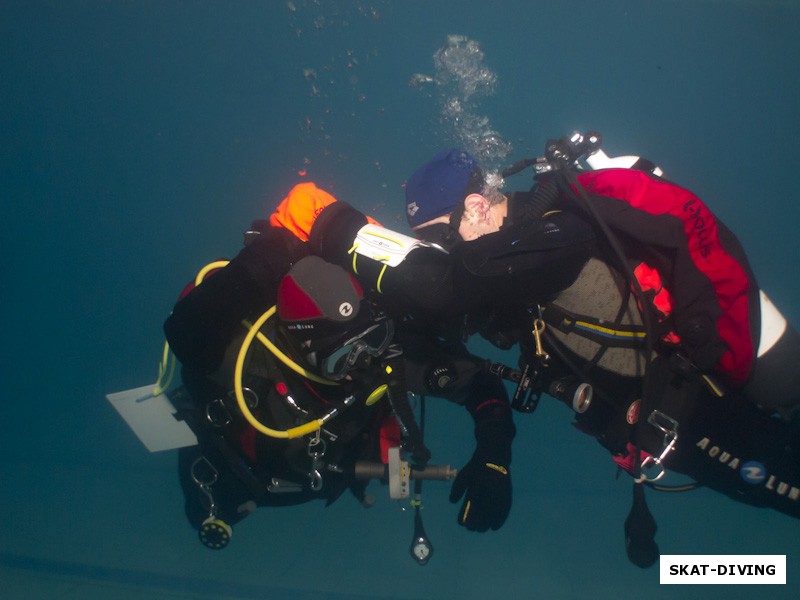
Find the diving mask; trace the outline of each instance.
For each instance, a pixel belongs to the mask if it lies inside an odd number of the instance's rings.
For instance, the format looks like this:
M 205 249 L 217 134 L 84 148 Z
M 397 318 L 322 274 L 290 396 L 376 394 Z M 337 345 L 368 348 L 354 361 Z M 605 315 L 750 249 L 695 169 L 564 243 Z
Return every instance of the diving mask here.
M 330 351 L 318 351 L 309 356 L 309 360 L 313 362 L 322 376 L 334 380 L 341 380 L 353 369 L 365 364 L 369 357 L 378 357 L 384 354 L 391 343 L 394 333 L 393 322 L 389 319 L 385 319 L 374 324 L 358 334 L 337 345 Z

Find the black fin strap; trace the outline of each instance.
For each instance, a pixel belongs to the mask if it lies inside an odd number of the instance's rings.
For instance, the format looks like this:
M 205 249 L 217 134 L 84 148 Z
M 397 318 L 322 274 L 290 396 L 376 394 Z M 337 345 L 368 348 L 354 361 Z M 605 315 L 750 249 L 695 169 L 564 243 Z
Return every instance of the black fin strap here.
M 626 552 L 630 561 L 641 568 L 649 568 L 659 559 L 659 549 L 655 541 L 657 526 L 655 521 L 647 506 L 644 494 L 644 488 L 643 484 L 633 483 L 633 501 L 631 509 L 624 526 Z

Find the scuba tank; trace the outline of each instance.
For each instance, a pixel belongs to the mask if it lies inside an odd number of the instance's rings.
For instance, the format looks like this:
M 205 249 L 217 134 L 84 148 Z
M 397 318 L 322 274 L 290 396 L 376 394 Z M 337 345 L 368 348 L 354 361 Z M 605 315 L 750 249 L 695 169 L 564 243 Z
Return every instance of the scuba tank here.
M 800 334 L 784 317 L 762 290 L 760 296 L 761 334 L 754 367 L 749 380 L 743 390 L 745 397 L 768 413 L 780 415 L 784 420 L 789 421 L 796 415 L 800 406 L 800 371 L 797 366 L 800 355 Z

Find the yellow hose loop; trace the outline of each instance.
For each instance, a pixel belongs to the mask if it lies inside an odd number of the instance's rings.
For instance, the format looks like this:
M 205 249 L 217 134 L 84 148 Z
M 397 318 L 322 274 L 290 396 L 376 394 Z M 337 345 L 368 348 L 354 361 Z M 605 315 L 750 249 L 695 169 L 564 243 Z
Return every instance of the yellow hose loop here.
M 308 371 L 293 361 L 277 348 L 268 338 L 258 331 L 256 335 L 261 343 L 282 362 L 287 366 L 299 374 L 308 379 L 324 385 L 338 385 L 338 383 L 333 381 L 322 378 Z M 225 267 L 230 261 L 221 260 L 210 263 L 201 269 L 197 275 L 195 281 L 195 286 L 200 285 L 208 273 L 212 270 Z M 241 323 L 248 329 L 252 327 L 248 321 L 244 320 Z M 273 307 L 269 315 L 264 322 L 275 313 L 275 307 Z
M 276 311 L 275 305 L 268 310 L 251 326 L 245 320 L 242 324 L 249 328 L 238 355 L 234 375 L 234 389 L 238 405 L 244 417 L 256 430 L 268 436 L 281 439 L 290 439 L 304 436 L 319 430 L 323 423 L 322 419 L 313 420 L 308 423 L 284 431 L 272 429 L 260 423 L 250 411 L 244 398 L 242 382 L 242 376 L 245 357 L 255 337 L 286 365 L 301 375 L 315 382 L 328 385 L 339 385 L 336 382 L 324 379 L 306 370 L 290 359 L 267 338 L 259 330 Z M 216 269 L 225 267 L 230 261 L 221 260 L 210 263 L 201 269 L 198 273 L 195 280 L 195 286 L 200 285 L 209 272 Z M 175 366 L 173 360 L 169 380 L 171 381 Z M 165 371 L 164 360 L 160 372 Z M 165 344 L 165 356 L 169 348 Z M 161 387 L 157 384 L 157 390 Z
M 257 320 L 249 330 L 243 342 L 237 357 L 234 376 L 234 390 L 239 408 L 246 420 L 259 432 L 270 437 L 282 439 L 292 439 L 312 433 L 320 429 L 324 422 L 322 419 L 315 419 L 306 424 L 282 431 L 267 427 L 257 420 L 248 407 L 243 394 L 242 377 L 245 358 L 251 344 L 260 329 L 264 324 L 274 313 L 276 309 L 272 307 Z
M 161 363 L 159 364 L 158 377 L 152 393 L 154 397 L 164 393 L 170 386 L 173 380 L 176 369 L 176 358 L 171 354 L 168 342 L 165 342 Z M 227 265 L 230 261 L 220 260 L 208 264 L 201 269 L 196 276 L 194 284 L 196 286 L 200 285 L 209 272 L 215 269 L 221 268 Z M 163 378 L 167 375 L 165 382 Z M 172 360 L 170 362 L 170 356 L 172 356 Z
M 358 275 L 357 266 L 356 261 L 358 254 L 356 251 L 358 247 L 358 244 L 356 244 L 352 246 L 350 250 L 348 250 L 348 254 L 352 254 L 353 257 L 352 262 L 352 269 L 355 275 Z
M 271 353 L 288 367 L 300 375 L 310 380 L 320 384 L 336 386 L 340 383 L 323 378 L 304 368 L 292 360 L 287 356 L 272 342 L 262 333 L 259 330 L 256 335 L 258 339 Z M 243 320 L 242 324 L 249 329 L 253 327 L 248 321 Z M 271 310 L 270 317 L 275 311 L 275 306 Z
M 195 282 L 195 286 L 200 285 L 208 273 L 213 270 L 225 267 L 231 261 L 219 260 L 208 264 L 199 271 L 196 277 Z
M 381 288 L 382 279 L 387 269 L 388 264 L 384 264 L 378 277 L 376 284 L 376 288 L 378 292 L 382 294 L 383 292 Z
M 171 354 L 168 342 L 165 342 L 161 363 L 159 365 L 159 375 L 152 394 L 154 397 L 161 394 L 170 387 L 176 370 L 176 361 L 174 355 Z M 163 380 L 166 373 L 167 375 L 166 381 Z M 170 362 L 170 356 L 172 356 L 172 360 Z

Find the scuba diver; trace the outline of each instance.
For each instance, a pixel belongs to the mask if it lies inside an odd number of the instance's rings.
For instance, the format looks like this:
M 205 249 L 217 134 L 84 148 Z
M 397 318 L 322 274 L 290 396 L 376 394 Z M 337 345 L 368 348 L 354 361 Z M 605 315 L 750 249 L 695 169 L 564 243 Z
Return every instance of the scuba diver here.
M 348 489 L 364 504 L 367 481 L 356 479 L 356 462 L 379 460 L 382 431 L 393 430 L 393 414 L 384 398 L 390 385 L 375 374 L 396 355 L 393 322 L 369 303 L 358 284 L 342 269 L 311 255 L 298 261 L 278 285 L 275 322 L 261 334 L 274 338 L 273 345 L 254 344 L 244 331 L 233 339 L 220 367 L 210 374 L 183 365 L 182 378 L 187 397 L 178 412 L 197 436 L 198 445 L 181 449 L 179 457 L 180 480 L 186 499 L 186 514 L 191 524 L 201 533 L 201 541 L 211 547 L 224 546 L 230 537 L 230 527 L 260 506 L 282 506 L 320 499 L 330 504 Z M 414 451 L 425 454 L 423 444 Z
M 511 509 L 511 443 L 515 433 L 507 391 L 499 378 L 486 370 L 486 362 L 468 353 L 462 344 L 447 343 L 430 335 L 419 323 L 389 314 L 343 270 L 312 255 L 305 233 L 319 208 L 337 201 L 310 182 L 295 186 L 268 221 L 257 221 L 245 235 L 245 247 L 233 260 L 211 263 L 183 293 L 163 327 L 170 347 L 182 366 L 183 388 L 170 398 L 178 408 L 176 416 L 188 423 L 197 438 L 199 446 L 182 449 L 179 462 L 188 520 L 199 529 L 202 542 L 212 548 L 224 547 L 232 534 L 230 527 L 259 506 L 291 505 L 317 498 L 332 502 L 348 489 L 363 503 L 366 478 L 387 479 L 385 466 L 399 435 L 403 455 L 413 464 L 404 470 L 412 478 L 450 479 L 456 473 L 448 467 L 427 464 L 430 457 L 406 393 L 443 397 L 463 405 L 474 419 L 477 444 L 471 461 L 456 474 L 451 499 L 462 502 L 458 521 L 470 530 L 483 531 L 502 527 Z M 287 209 L 293 205 L 315 207 L 308 215 Z M 420 554 L 411 550 L 421 565 Z
M 477 331 L 504 350 L 520 343 L 520 371 L 497 365 L 496 370 L 518 382 L 513 407 L 531 413 L 544 392 L 562 400 L 575 410 L 576 425 L 607 448 L 618 465 L 634 476 L 634 506 L 625 526 L 627 555 L 637 566 L 651 566 L 659 555 L 654 540 L 656 525 L 644 502 L 643 483 L 654 487 L 667 468 L 740 501 L 800 516 L 800 442 L 796 420 L 800 399 L 800 375 L 793 367 L 800 356 L 800 337 L 759 289 L 739 241 L 694 194 L 664 179 L 660 168 L 637 157 L 608 158 L 600 149 L 599 134 L 575 135 L 547 142 L 544 156 L 521 161 L 503 173 L 504 178 L 531 166 L 536 174 L 532 190 L 506 195 L 487 183 L 475 159 L 459 149 L 445 150 L 415 171 L 406 183 L 407 221 L 422 242 L 393 268 L 375 265 L 359 257 L 355 264 L 365 286 L 374 286 L 379 273 L 383 287 L 400 287 L 414 297 L 417 281 L 441 279 L 440 297 L 455 297 L 454 310 L 461 311 L 466 335 Z M 319 215 L 309 238 L 320 255 L 344 265 L 343 244 L 334 242 L 334 234 L 358 242 L 365 232 L 347 224 L 349 208 L 333 206 Z M 441 309 L 423 293 L 407 301 L 433 313 Z

